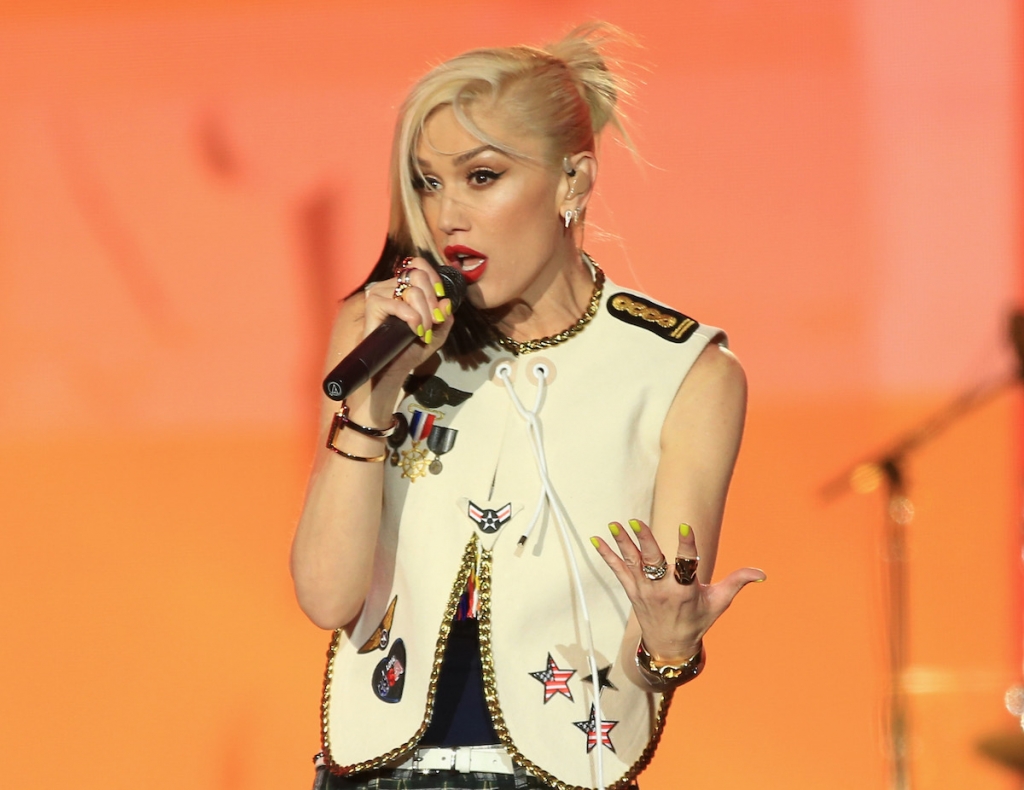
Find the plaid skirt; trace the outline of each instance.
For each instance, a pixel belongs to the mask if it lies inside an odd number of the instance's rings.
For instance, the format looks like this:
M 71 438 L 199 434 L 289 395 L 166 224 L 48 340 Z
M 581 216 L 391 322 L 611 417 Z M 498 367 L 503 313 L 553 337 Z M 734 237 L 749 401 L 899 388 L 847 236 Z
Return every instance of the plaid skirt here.
M 446 771 L 428 772 L 394 769 L 376 771 L 341 777 L 331 774 L 326 767 L 318 768 L 314 790 L 548 790 L 549 786 L 516 765 L 513 774 L 474 772 L 463 773 Z M 632 784 L 632 790 L 637 790 L 637 784 Z

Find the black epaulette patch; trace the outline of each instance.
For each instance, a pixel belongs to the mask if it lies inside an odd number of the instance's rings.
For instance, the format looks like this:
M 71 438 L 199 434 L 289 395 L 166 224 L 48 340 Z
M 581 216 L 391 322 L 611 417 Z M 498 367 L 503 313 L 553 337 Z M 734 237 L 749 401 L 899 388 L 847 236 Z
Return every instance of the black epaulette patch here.
M 697 321 L 681 313 L 633 294 L 620 292 L 611 296 L 606 303 L 610 314 L 630 324 L 647 329 L 667 340 L 677 343 L 682 343 L 689 339 L 700 325 Z

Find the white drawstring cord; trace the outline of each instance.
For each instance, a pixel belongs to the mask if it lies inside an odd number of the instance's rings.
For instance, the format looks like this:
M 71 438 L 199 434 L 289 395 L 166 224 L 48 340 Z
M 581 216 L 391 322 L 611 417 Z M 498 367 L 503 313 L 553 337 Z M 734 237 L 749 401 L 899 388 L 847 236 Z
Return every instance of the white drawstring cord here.
M 538 522 L 545 500 L 549 503 L 563 539 L 576 589 L 585 626 L 584 630 L 587 638 L 587 655 L 594 692 L 595 735 L 597 754 L 597 774 L 599 790 L 605 790 L 603 774 L 603 718 L 600 705 L 601 687 L 590 617 L 587 605 L 567 517 L 556 495 L 548 473 L 541 426 L 537 416 L 542 404 L 548 369 L 541 363 L 535 364 L 533 372 L 537 379 L 537 396 L 533 410 L 526 409 L 515 392 L 509 374 L 512 368 L 508 362 L 497 366 L 496 373 L 502 380 L 515 408 L 527 424 L 533 452 L 542 484 L 542 489 L 532 520 L 519 540 L 520 545 L 525 542 Z

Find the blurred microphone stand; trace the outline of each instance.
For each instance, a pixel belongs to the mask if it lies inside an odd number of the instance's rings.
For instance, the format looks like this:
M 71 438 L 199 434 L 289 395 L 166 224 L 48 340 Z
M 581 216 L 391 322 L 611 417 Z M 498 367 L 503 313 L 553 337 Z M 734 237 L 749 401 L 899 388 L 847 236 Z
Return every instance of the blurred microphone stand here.
M 898 437 L 883 450 L 851 466 L 824 484 L 819 491 L 825 502 L 833 501 L 849 491 L 864 494 L 872 492 L 884 485 L 886 498 L 884 532 L 885 536 L 887 633 L 889 656 L 888 678 L 889 694 L 887 737 L 892 790 L 910 790 L 912 786 L 908 759 L 909 725 L 905 675 L 907 667 L 907 584 L 906 529 L 914 517 L 913 503 L 909 497 L 904 468 L 908 455 L 930 442 L 949 427 L 1019 381 L 1024 380 L 1024 311 L 1013 311 L 1009 323 L 1009 338 L 1015 351 L 1017 370 L 988 380 L 966 390 L 932 416 Z

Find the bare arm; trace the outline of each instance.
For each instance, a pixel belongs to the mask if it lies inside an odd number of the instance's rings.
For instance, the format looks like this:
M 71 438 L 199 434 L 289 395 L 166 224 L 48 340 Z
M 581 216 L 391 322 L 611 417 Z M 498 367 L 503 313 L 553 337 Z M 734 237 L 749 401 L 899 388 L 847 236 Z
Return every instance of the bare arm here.
M 654 507 L 650 527 L 639 522 L 615 526 L 618 554 L 602 540 L 597 548 L 625 588 L 634 609 L 623 644 L 622 661 L 636 680 L 641 681 L 632 657 L 641 634 L 650 654 L 665 663 L 680 664 L 698 651 L 703 636 L 745 584 L 765 579 L 763 572 L 749 567 L 734 572 L 717 584 L 711 585 L 727 492 L 741 441 L 746 405 L 746 380 L 739 362 L 728 350 L 712 343 L 702 352 L 681 386 L 667 414 L 661 437 L 662 454 L 656 479 Z M 664 554 L 671 566 L 676 556 L 700 557 L 698 583 L 687 587 L 678 583 L 671 572 L 662 580 L 650 581 L 641 573 L 641 564 L 656 564 Z M 680 528 L 683 523 L 690 528 L 687 535 Z
M 291 571 L 299 605 L 314 624 L 331 630 L 344 626 L 358 616 L 369 588 L 381 517 L 383 485 L 383 464 L 356 461 L 338 455 L 325 447 L 331 420 L 339 405 L 325 398 L 320 421 L 320 434 L 303 510 L 292 542 Z M 360 425 L 382 428 L 388 426 L 406 375 L 440 349 L 451 327 L 447 299 L 438 297 L 433 285 L 441 281 L 427 263 L 416 258 L 417 271 L 403 299 L 392 299 L 395 279 L 373 285 L 364 296 L 354 296 L 342 304 L 334 326 L 325 370 L 330 370 L 389 314 L 403 318 L 415 332 L 419 327 L 424 337 L 405 350 L 380 375 L 347 398 L 350 419 Z M 342 430 L 336 438 L 336 446 L 355 456 L 377 457 L 387 449 L 383 440 L 365 436 L 353 430 Z

